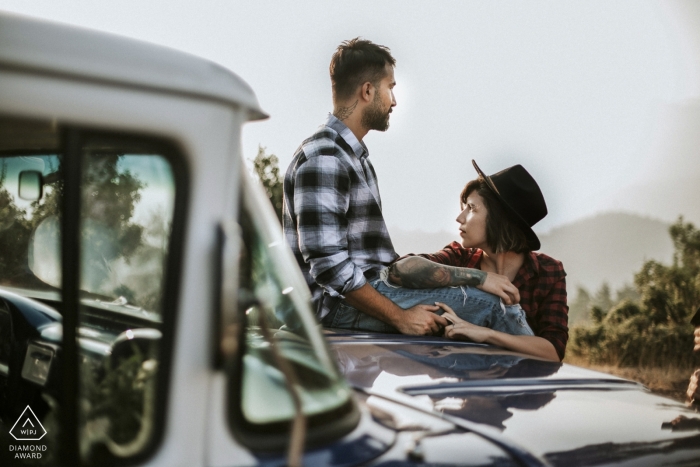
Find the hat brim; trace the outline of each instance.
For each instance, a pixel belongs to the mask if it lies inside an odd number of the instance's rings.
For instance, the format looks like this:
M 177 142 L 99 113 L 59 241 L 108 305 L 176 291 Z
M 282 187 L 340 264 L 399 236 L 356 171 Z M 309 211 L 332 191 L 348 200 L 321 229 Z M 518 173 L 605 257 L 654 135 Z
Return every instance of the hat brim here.
M 490 177 L 485 174 L 473 159 L 472 164 L 477 172 L 484 180 L 486 184 L 494 193 L 501 204 L 507 211 L 511 215 L 511 219 L 515 221 L 522 230 L 526 237 L 528 248 L 532 251 L 538 251 L 541 247 L 541 242 L 532 228 L 518 213 L 515 209 L 510 206 L 502 197 L 497 188 Z

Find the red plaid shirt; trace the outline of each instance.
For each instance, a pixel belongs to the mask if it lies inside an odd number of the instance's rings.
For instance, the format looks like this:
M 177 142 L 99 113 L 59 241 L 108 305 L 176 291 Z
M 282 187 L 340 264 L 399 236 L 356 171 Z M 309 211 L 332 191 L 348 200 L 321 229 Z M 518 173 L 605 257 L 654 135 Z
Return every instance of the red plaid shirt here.
M 531 252 L 518 272 L 513 282 L 520 292 L 520 304 L 526 313 L 528 323 L 536 335 L 545 339 L 552 343 L 560 358 L 563 360 L 568 339 L 568 311 L 565 278 L 566 274 L 561 262 L 544 254 Z M 453 242 L 435 254 L 421 254 L 417 255 L 438 263 L 452 266 L 479 269 L 481 261 L 483 250 L 476 248 L 464 248 L 457 242 Z

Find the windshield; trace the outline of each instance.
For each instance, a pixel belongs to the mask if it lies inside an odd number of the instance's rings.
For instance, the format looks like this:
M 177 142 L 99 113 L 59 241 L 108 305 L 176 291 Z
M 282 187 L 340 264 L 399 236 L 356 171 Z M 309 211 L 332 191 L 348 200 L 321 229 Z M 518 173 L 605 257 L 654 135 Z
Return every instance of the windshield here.
M 310 294 L 291 252 L 283 238 L 280 226 L 270 207 L 246 180 L 240 219 L 243 246 L 240 259 L 239 296 L 240 311 L 245 317 L 244 340 L 240 377 L 232 394 L 240 394 L 240 398 L 233 401 L 232 407 L 236 413 L 232 426 L 245 440 L 257 444 L 246 435 L 263 432 L 269 433 L 286 431 L 295 415 L 294 398 L 298 398 L 301 412 L 307 417 L 309 427 L 326 424 L 326 434 L 349 429 L 355 422 L 351 394 L 331 359 L 310 307 Z
M 90 141 L 83 148 L 83 160 L 81 210 L 81 297 L 92 304 L 134 311 L 156 318 L 160 310 L 163 273 L 172 221 L 175 188 L 171 166 L 165 158 L 146 147 L 133 142 L 115 144 L 105 140 Z M 60 235 L 61 228 L 62 158 L 55 129 L 49 124 L 1 119 L 0 126 L 4 127 L 0 161 L 0 238 L 3 248 L 0 252 L 0 285 L 27 296 L 58 300 L 61 282 Z M 41 172 L 43 192 L 38 199 L 23 199 L 19 193 L 21 173 Z

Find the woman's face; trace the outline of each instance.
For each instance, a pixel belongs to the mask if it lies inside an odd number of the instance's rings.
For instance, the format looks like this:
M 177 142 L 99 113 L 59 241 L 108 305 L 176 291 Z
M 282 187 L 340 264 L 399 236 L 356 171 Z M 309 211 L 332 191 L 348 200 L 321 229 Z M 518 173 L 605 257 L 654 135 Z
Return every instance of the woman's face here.
M 468 248 L 479 248 L 483 249 L 487 248 L 486 235 L 486 217 L 487 213 L 483 199 L 476 191 L 472 191 L 467 198 L 465 208 L 455 220 L 460 224 L 459 229 L 463 247 Z

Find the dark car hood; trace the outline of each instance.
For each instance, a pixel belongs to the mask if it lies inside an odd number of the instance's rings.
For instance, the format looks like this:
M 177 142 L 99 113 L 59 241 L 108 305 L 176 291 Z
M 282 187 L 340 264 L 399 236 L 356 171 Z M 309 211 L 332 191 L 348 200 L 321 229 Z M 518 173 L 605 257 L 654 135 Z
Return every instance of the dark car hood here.
M 367 391 L 494 429 L 553 465 L 565 466 L 618 464 L 626 461 L 633 465 L 697 465 L 700 458 L 700 416 L 680 403 L 652 394 L 640 384 L 609 375 L 565 364 L 543 361 L 487 345 L 451 341 L 441 338 L 335 332 L 326 333 L 341 370 L 351 385 Z M 682 423 L 671 423 L 680 416 L 688 418 Z

